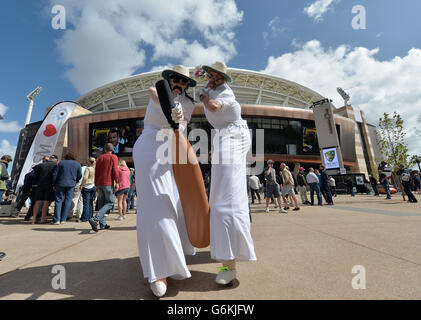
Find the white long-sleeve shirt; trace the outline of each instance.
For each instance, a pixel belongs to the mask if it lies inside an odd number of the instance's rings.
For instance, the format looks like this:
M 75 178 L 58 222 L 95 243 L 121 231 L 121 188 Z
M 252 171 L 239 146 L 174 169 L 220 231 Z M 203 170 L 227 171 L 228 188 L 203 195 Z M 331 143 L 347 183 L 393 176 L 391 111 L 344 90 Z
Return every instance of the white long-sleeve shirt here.
M 222 105 L 220 109 L 214 112 L 209 111 L 206 107 L 204 109 L 206 117 L 210 124 L 216 129 L 220 129 L 225 128 L 228 124 L 236 122 L 242 120 L 241 113 L 241 105 L 238 103 L 232 90 L 225 82 L 214 90 L 210 89 L 207 90 L 210 100 L 215 100 Z

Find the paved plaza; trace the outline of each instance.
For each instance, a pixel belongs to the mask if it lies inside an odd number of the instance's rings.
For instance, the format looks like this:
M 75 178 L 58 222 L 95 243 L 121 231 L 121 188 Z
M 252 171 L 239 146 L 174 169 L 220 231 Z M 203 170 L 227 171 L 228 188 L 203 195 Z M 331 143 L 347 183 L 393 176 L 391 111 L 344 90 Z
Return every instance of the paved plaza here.
M 391 200 L 385 200 L 383 196 L 358 195 L 354 198 L 343 194 L 334 199 L 336 206 L 304 206 L 297 212 L 289 210 L 288 214 L 281 214 L 272 204 L 270 213 L 265 213 L 263 204 L 252 205 L 252 234 L 258 261 L 238 264 L 238 278 L 232 287 L 218 286 L 214 281 L 219 263 L 210 259 L 209 248 L 200 249 L 196 255 L 186 258 L 193 277 L 180 281 L 170 279 L 167 294 L 163 299 L 203 300 L 236 299 L 278 300 L 283 299 L 421 299 L 421 204 L 404 202 L 401 196 L 395 194 Z M 64 225 L 32 225 L 23 221 L 24 213 L 17 219 L 0 218 L 0 250 L 8 254 L 0 263 L 0 299 L 140 299 L 155 300 L 147 282 L 143 277 L 137 251 L 136 216 L 132 210 L 125 221 L 115 221 L 116 213 L 110 214 L 107 221 L 111 229 L 94 233 L 88 223 L 70 222 Z M 53 284 L 57 282 L 55 266 L 63 266 L 65 271 L 65 289 L 54 289 Z M 365 289 L 354 289 L 353 284 L 361 285 L 365 275 Z

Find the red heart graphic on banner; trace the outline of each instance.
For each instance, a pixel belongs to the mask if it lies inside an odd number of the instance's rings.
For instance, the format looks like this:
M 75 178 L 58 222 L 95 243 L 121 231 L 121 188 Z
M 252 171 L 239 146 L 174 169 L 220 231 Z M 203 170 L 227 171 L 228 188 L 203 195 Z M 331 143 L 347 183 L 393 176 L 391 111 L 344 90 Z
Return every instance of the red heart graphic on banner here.
M 46 128 L 43 133 L 45 136 L 49 137 L 54 136 L 57 132 L 56 127 L 54 125 L 50 124 L 49 123 L 46 127 Z

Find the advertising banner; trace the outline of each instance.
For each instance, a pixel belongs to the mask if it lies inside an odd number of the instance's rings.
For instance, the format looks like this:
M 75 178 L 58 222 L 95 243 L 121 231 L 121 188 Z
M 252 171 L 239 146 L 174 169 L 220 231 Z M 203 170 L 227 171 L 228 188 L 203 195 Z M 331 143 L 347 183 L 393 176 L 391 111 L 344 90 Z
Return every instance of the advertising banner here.
M 312 106 L 316 128 L 317 136 L 320 149 L 324 151 L 321 152 L 322 159 L 327 169 L 337 169 L 344 168 L 343 164 L 342 153 L 340 147 L 338 135 L 334 119 L 334 115 L 332 109 L 333 107 L 329 99 L 326 99 L 315 102 Z M 328 156 L 330 159 L 334 151 L 335 157 L 335 162 L 327 161 L 325 150 L 329 150 Z
M 338 152 L 336 147 L 329 147 L 331 148 L 326 148 L 322 149 L 322 151 L 324 162 L 326 169 L 339 169 L 340 167 L 340 165 L 338 157 Z
M 17 192 L 23 184 L 25 175 L 31 171 L 31 167 L 35 164 L 41 163 L 43 157 L 52 155 L 55 149 L 59 136 L 61 130 L 68 119 L 73 112 L 77 105 L 75 102 L 60 102 L 52 107 L 46 116 L 37 132 L 27 155 L 19 177 L 19 179 L 16 188 Z

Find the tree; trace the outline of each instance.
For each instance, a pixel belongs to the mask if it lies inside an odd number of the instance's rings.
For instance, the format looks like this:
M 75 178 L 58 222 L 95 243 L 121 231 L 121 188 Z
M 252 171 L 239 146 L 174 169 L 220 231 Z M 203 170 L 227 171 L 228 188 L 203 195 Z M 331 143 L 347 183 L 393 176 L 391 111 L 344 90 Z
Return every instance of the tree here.
M 402 164 L 406 167 L 410 167 L 414 164 L 413 159 L 411 159 L 408 153 L 408 147 L 405 141 L 405 137 L 406 133 L 403 127 L 404 122 L 401 117 L 396 111 L 391 118 L 388 113 L 384 113 L 382 118 L 379 119 L 379 138 L 380 150 L 385 157 L 387 162 L 392 169 L 392 170 L 395 175 L 400 164 Z
M 385 157 L 388 164 L 392 169 L 394 181 L 398 183 L 402 192 L 403 199 L 405 202 L 405 195 L 400 179 L 396 179 L 396 173 L 401 163 L 408 168 L 414 164 L 408 153 L 408 147 L 405 141 L 405 137 L 406 133 L 403 127 L 403 121 L 400 115 L 394 111 L 392 119 L 388 113 L 384 113 L 382 118 L 379 119 L 379 129 L 380 133 L 379 136 L 380 150 Z
M 418 166 L 419 172 L 421 172 L 421 168 L 420 165 L 421 161 L 421 157 L 417 155 L 413 155 L 410 160 L 411 160 L 411 161 L 414 165 L 414 167 L 416 163 Z

